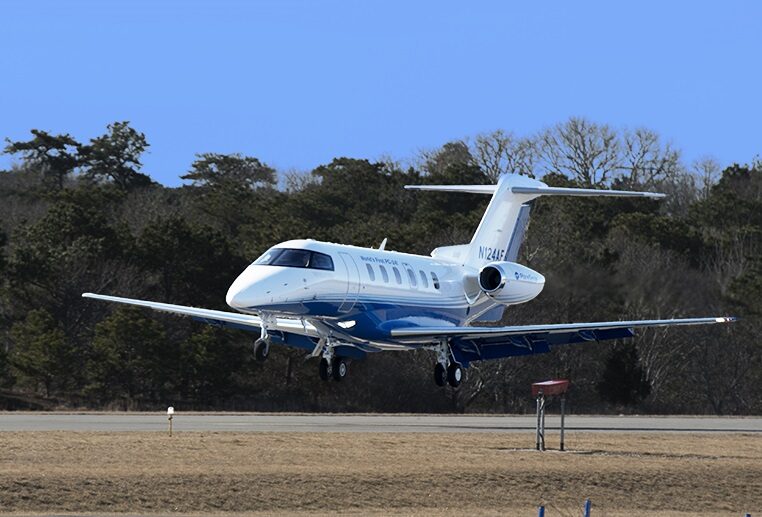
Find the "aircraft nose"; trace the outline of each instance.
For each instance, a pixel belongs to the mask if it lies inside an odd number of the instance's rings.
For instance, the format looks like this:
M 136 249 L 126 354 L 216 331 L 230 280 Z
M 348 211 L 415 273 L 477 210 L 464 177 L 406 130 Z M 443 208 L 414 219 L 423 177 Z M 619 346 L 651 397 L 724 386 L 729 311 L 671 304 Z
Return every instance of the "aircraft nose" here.
M 266 266 L 251 266 L 240 275 L 233 283 L 228 290 L 226 296 L 226 302 L 231 308 L 238 309 L 246 309 L 258 306 L 267 303 L 272 296 L 272 292 L 273 278 L 277 272 L 269 271 Z
M 238 309 L 243 307 L 243 294 L 246 289 L 240 285 L 236 285 L 237 281 L 230 286 L 227 292 L 226 297 L 226 304 L 232 308 Z

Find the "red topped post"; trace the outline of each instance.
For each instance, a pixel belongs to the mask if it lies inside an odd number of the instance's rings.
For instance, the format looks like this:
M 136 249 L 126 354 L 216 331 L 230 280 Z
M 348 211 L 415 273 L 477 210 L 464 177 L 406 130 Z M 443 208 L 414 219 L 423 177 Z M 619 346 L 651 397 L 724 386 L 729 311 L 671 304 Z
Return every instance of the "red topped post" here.
M 560 451 L 564 450 L 565 407 L 565 395 L 570 385 L 569 380 L 549 380 L 547 381 L 537 382 L 532 384 L 532 395 L 536 397 L 537 407 L 536 442 L 536 446 L 537 450 L 545 450 L 545 396 L 560 396 L 561 406 L 560 445 Z

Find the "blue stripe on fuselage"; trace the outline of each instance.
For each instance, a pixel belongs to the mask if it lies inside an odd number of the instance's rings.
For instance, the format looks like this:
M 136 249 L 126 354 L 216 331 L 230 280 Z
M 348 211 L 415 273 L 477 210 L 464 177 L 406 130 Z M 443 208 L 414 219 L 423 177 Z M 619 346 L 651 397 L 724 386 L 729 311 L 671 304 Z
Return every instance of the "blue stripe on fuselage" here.
M 375 300 L 359 299 L 349 312 L 338 312 L 343 300 L 311 300 L 298 303 L 278 304 L 265 306 L 253 307 L 248 310 L 278 313 L 295 316 L 338 318 L 342 321 L 354 320 L 356 325 L 341 331 L 358 338 L 373 340 L 381 340 L 390 338 L 390 331 L 397 326 L 415 326 L 415 320 L 425 320 L 429 326 L 439 322 L 444 325 L 461 325 L 471 311 L 481 310 L 482 305 L 472 306 L 470 312 L 465 300 L 458 305 L 435 306 L 411 303 L 402 304 Z

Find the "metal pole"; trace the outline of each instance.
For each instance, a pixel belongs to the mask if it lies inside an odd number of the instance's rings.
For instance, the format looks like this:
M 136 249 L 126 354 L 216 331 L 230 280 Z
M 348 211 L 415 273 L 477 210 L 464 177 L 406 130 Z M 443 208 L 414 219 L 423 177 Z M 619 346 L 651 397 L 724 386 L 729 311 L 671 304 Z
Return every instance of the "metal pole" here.
M 544 517 L 545 515 L 545 510 L 544 506 L 540 505 L 538 509 L 538 517 Z M 747 517 L 749 517 L 748 515 Z
M 540 414 L 541 410 L 540 401 L 542 396 L 539 392 L 536 401 L 536 414 L 537 418 L 536 425 L 536 450 L 540 450 Z
M 591 507 L 591 502 L 589 498 L 587 500 L 586 498 L 584 509 L 584 517 L 590 517 Z
M 542 441 L 542 450 L 545 450 L 545 395 L 543 395 L 542 398 L 540 413 L 542 413 L 542 423 L 540 427 L 540 437 Z
M 560 400 L 561 415 L 560 426 L 560 450 L 564 452 L 564 440 L 565 418 L 565 395 L 562 394 Z
M 169 435 L 171 438 L 172 434 L 172 424 L 173 418 L 171 414 L 168 418 Z

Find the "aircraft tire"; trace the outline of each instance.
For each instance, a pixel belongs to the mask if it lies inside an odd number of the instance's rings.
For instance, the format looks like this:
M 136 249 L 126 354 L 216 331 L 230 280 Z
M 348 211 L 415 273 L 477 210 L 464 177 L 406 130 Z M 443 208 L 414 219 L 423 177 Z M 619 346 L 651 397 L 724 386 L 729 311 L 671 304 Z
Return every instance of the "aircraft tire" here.
M 450 364 L 447 370 L 447 380 L 451 387 L 458 387 L 461 383 L 463 379 L 463 370 L 461 365 L 454 362 Z
M 330 379 L 328 366 L 329 366 L 328 360 L 322 357 L 319 364 L 319 374 L 320 378 L 324 381 L 328 381 Z
M 440 363 L 436 363 L 434 370 L 434 378 L 435 382 L 438 386 L 442 387 L 446 385 L 448 380 L 448 376 L 446 368 Z
M 336 357 L 338 358 L 334 358 L 332 372 L 333 377 L 335 381 L 340 381 L 346 377 L 348 373 L 348 368 L 346 360 L 343 358 Z
M 257 339 L 254 344 L 254 353 L 255 357 L 258 362 L 264 362 L 268 358 L 270 345 L 267 341 L 261 339 Z

